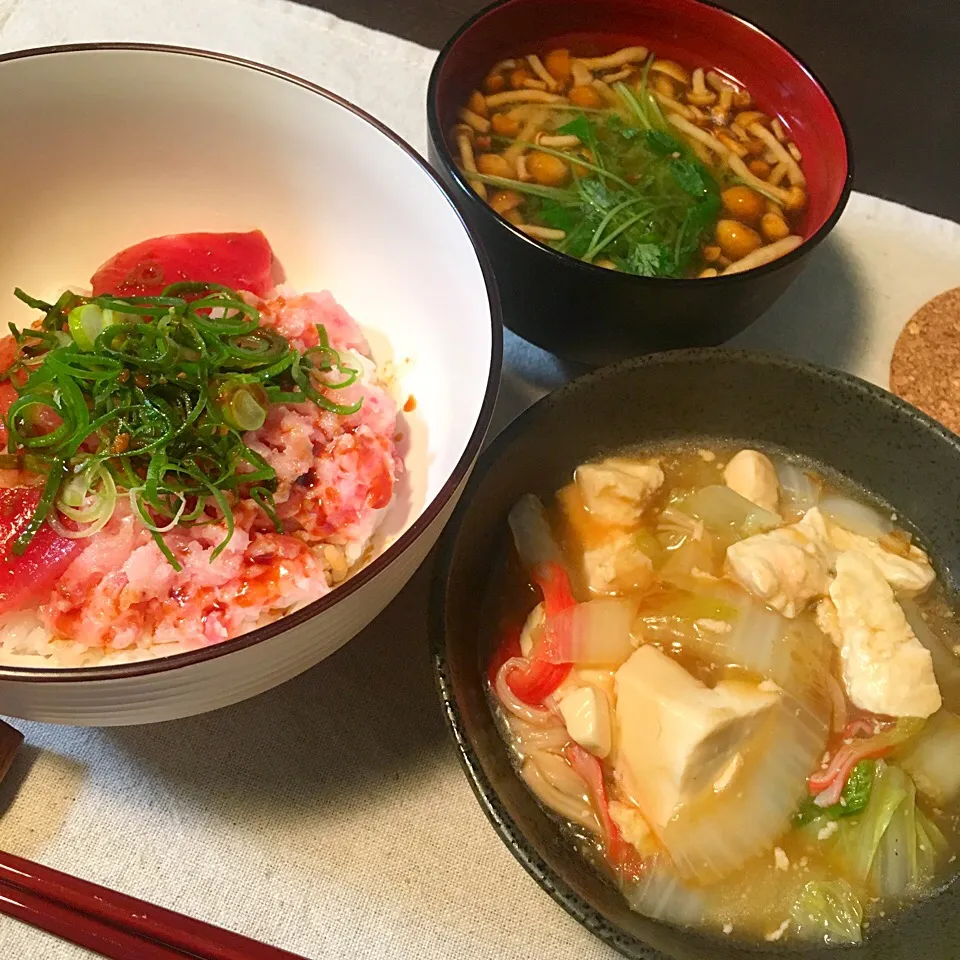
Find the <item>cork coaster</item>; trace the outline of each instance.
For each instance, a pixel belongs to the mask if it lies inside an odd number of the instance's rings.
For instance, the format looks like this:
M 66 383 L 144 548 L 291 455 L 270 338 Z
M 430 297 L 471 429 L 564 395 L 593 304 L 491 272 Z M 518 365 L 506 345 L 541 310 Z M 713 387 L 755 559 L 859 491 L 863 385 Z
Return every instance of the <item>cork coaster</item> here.
M 894 348 L 890 370 L 890 386 L 892 391 L 955 432 L 960 434 L 960 286 L 937 296 L 918 310 L 902 330 Z

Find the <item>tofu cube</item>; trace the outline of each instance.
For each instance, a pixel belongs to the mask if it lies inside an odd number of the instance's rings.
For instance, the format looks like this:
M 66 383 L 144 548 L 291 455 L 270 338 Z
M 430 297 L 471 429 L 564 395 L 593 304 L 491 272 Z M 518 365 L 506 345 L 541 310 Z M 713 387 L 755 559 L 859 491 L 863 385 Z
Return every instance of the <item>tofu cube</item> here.
M 829 601 L 824 600 L 818 610 L 818 621 L 839 647 L 845 686 L 852 703 L 867 711 L 888 716 L 926 718 L 941 707 L 941 696 L 934 672 L 931 654 L 915 635 L 882 572 L 870 558 L 858 551 L 844 551 L 836 559 L 836 575 L 829 588 Z
M 726 551 L 726 568 L 729 575 L 749 592 L 789 618 L 798 616 L 811 601 L 824 595 L 828 587 L 834 551 L 828 540 L 824 519 L 817 508 L 813 508 L 798 522 L 769 532 L 752 536 L 731 545 Z
M 601 759 L 607 757 L 610 752 L 612 744 L 612 731 L 609 704 L 604 693 L 592 686 L 583 686 L 567 694 L 559 701 L 558 708 L 570 737 L 586 750 Z
M 637 461 L 624 458 L 610 458 L 599 463 L 583 465 L 576 470 L 575 480 L 587 509 L 599 519 L 607 523 L 623 526 L 630 526 L 638 523 L 644 511 L 664 481 L 664 473 L 656 461 Z
M 777 513 L 779 500 L 779 480 L 773 463 L 763 454 L 755 450 L 745 449 L 737 453 L 724 468 L 724 483 L 736 493 L 771 513 Z
M 610 595 L 647 589 L 654 578 L 652 561 L 640 548 L 633 534 L 618 531 L 611 533 L 605 541 L 583 552 L 583 567 L 584 579 L 592 595 Z
M 656 831 L 665 826 L 682 806 L 723 780 L 741 753 L 748 749 L 780 701 L 781 692 L 771 683 L 762 688 L 744 682 L 720 682 L 712 690 L 691 675 L 678 663 L 654 647 L 645 645 L 636 651 L 616 672 L 616 710 L 617 768 L 623 784 Z

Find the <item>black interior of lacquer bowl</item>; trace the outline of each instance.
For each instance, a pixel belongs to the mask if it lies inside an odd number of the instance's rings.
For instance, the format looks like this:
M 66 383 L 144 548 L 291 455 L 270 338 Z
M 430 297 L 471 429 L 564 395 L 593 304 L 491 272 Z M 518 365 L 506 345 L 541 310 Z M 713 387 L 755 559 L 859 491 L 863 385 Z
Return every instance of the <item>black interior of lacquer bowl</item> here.
M 461 760 L 480 802 L 501 837 L 537 882 L 581 923 L 626 956 L 651 960 L 661 953 L 678 960 L 736 960 L 761 953 L 795 959 L 838 953 L 877 960 L 956 960 L 960 955 L 960 890 L 953 884 L 892 922 L 873 924 L 863 947 L 791 949 L 773 944 L 754 946 L 702 937 L 654 922 L 630 911 L 616 890 L 576 854 L 515 775 L 481 688 L 478 616 L 480 599 L 502 541 L 508 510 L 522 493 L 533 492 L 546 498 L 567 481 L 578 463 L 628 446 L 697 437 L 722 438 L 782 447 L 829 465 L 884 498 L 918 530 L 951 590 L 956 591 L 960 562 L 960 512 L 957 499 L 960 439 L 886 392 L 847 375 L 780 358 L 718 350 L 694 350 L 636 359 L 591 373 L 543 400 L 512 424 L 485 452 L 446 532 L 436 568 L 433 598 L 433 655 L 446 715 L 461 752 Z M 505 918 L 510 916 L 510 903 L 502 903 Z

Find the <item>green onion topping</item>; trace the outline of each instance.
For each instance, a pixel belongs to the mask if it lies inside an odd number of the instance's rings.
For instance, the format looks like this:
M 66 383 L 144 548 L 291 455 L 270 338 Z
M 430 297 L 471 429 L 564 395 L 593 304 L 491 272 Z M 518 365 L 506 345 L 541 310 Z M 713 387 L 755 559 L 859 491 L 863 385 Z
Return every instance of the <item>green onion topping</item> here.
M 16 360 L 0 377 L 13 383 L 19 395 L 5 417 L 8 439 L 3 465 L 19 465 L 47 476 L 36 513 L 12 549 L 21 556 L 46 518 L 63 537 L 78 538 L 91 535 L 108 523 L 122 490 L 168 560 L 179 571 L 181 566 L 161 535 L 176 527 L 222 522 L 228 532 L 210 556 L 213 561 L 228 544 L 234 528 L 233 505 L 242 497 L 256 502 L 280 533 L 283 529 L 273 505 L 278 478 L 268 463 L 245 443 L 243 434 L 263 427 L 271 403 L 310 403 L 338 415 L 353 415 L 362 403 L 338 404 L 328 394 L 356 383 L 361 371 L 345 363 L 330 344 L 324 325 L 316 325 L 320 343 L 301 354 L 280 333 L 259 324 L 259 312 L 231 289 L 215 284 L 177 283 L 154 297 L 85 297 L 67 292 L 51 305 L 15 290 L 17 298 L 45 314 L 34 330 L 10 328 L 18 346 Z

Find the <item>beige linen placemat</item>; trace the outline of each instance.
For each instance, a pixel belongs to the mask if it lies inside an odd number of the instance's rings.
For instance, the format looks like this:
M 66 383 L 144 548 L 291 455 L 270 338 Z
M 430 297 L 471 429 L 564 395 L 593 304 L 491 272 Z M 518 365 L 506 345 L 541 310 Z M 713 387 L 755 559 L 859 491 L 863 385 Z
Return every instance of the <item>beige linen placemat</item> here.
M 0 847 L 315 958 L 398 960 L 612 960 L 614 954 L 573 922 L 530 880 L 489 828 L 462 775 L 441 721 L 425 651 L 427 575 L 422 570 L 401 597 L 362 635 L 307 675 L 248 703 L 204 717 L 139 729 L 64 729 L 21 723 L 28 743 L 0 792 Z M 263 61 L 332 88 L 377 115 L 422 151 L 426 145 L 422 103 L 433 51 L 279 0 L 144 0 L 120 5 L 104 0 L 0 0 L 0 50 L 88 40 L 137 40 L 201 46 Z M 741 345 L 780 350 L 848 369 L 886 386 L 888 358 L 899 329 L 922 302 L 960 281 L 960 226 L 873 198 L 855 194 L 833 237 L 813 255 L 809 269 L 769 315 L 736 340 Z M 495 426 L 501 426 L 565 377 L 556 360 L 508 335 L 506 373 Z M 89 955 L 6 919 L 0 919 L 0 957 L 21 960 L 75 960 Z

